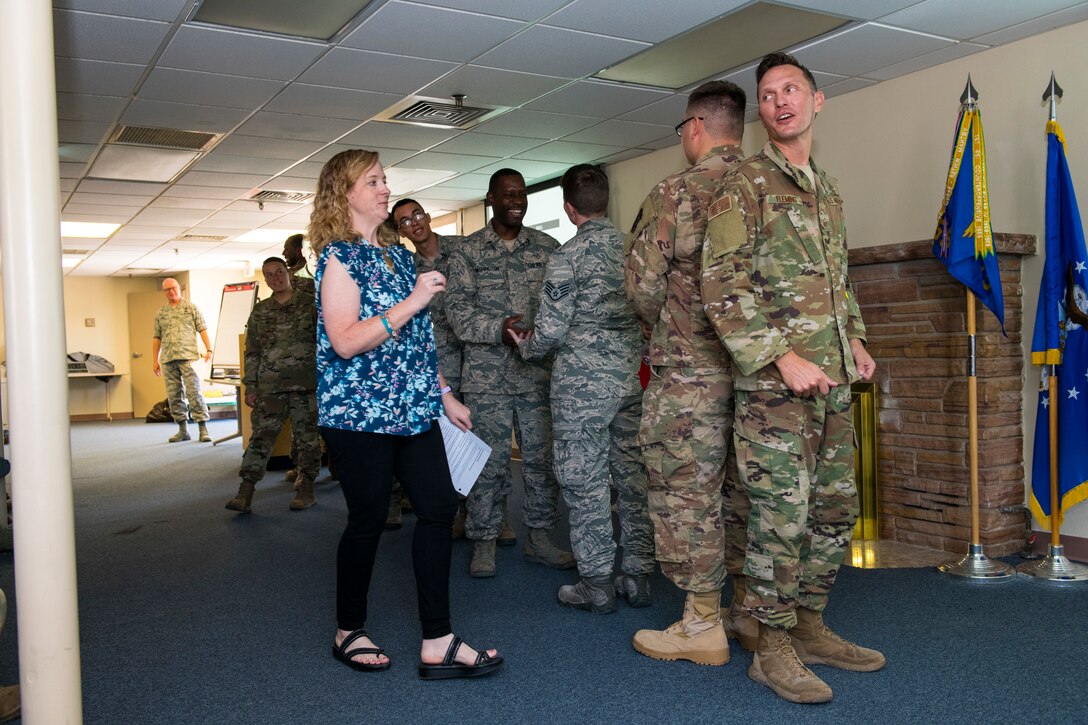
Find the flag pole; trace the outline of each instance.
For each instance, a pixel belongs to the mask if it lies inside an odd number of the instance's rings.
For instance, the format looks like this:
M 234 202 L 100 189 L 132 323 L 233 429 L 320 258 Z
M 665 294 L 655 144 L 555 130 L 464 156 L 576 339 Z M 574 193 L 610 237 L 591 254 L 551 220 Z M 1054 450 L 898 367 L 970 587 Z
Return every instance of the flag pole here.
M 984 554 L 981 542 L 979 519 L 977 386 L 976 363 L 976 308 L 974 292 L 965 285 L 966 303 L 968 398 L 970 499 L 971 513 L 971 541 L 966 555 L 960 560 L 945 562 L 937 567 L 939 572 L 951 576 L 981 580 L 1002 580 L 1012 577 L 1015 573 L 1011 566 L 1000 561 L 990 559 Z M 960 100 L 966 111 L 976 111 L 978 95 L 969 78 Z M 982 230 L 976 229 L 974 233 L 981 234 Z
M 1054 364 L 1049 366 L 1048 393 L 1050 484 L 1050 516 L 1051 540 L 1046 557 L 1035 561 L 1028 561 L 1017 566 L 1017 572 L 1043 580 L 1065 582 L 1088 581 L 1088 566 L 1072 562 L 1064 554 L 1064 546 L 1060 543 L 1061 505 L 1059 486 L 1058 426 L 1059 387 L 1058 382 L 1058 366 Z M 1044 103 L 1049 103 L 1049 121 L 1057 121 L 1057 104 L 1063 95 L 1063 91 L 1057 83 L 1053 72 L 1042 98 Z

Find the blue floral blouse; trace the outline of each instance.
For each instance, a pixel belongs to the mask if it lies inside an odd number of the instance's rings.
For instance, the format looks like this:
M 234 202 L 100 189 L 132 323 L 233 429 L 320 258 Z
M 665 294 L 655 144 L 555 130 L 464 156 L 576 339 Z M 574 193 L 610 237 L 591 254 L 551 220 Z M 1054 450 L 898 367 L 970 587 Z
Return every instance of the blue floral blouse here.
M 369 351 L 345 360 L 335 352 L 328 338 L 321 307 L 321 281 L 330 256 L 335 256 L 360 288 L 360 320 L 381 315 L 410 294 L 416 282 L 416 268 L 411 253 L 403 246 L 379 247 L 363 242 L 334 241 L 328 244 L 321 253 L 315 274 L 318 308 L 317 365 L 318 420 L 320 426 L 345 430 L 400 435 L 413 435 L 427 431 L 442 409 L 437 376 L 437 357 L 431 320 L 427 309 L 418 313 L 391 338 Z

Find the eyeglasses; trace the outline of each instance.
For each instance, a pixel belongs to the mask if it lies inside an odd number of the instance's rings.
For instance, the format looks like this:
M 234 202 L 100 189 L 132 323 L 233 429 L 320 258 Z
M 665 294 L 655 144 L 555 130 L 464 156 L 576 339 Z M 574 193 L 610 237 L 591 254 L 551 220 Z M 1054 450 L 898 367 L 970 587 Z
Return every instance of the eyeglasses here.
M 414 214 L 399 221 L 397 225 L 401 229 L 405 229 L 412 224 L 422 222 L 426 216 L 426 213 L 422 210 L 417 210 Z
M 692 116 L 687 118 L 675 126 L 674 129 L 677 136 L 681 136 L 683 127 L 692 120 L 696 119 L 704 120 L 704 117 Z

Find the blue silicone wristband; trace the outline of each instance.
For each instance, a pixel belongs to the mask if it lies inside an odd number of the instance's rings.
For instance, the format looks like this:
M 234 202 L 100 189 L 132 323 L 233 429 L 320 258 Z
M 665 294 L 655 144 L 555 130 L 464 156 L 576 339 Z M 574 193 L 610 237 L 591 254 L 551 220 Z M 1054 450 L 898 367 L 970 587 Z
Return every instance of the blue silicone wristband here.
M 387 318 L 385 314 L 383 314 L 379 317 L 382 323 L 390 337 L 391 338 L 395 337 L 395 332 Z

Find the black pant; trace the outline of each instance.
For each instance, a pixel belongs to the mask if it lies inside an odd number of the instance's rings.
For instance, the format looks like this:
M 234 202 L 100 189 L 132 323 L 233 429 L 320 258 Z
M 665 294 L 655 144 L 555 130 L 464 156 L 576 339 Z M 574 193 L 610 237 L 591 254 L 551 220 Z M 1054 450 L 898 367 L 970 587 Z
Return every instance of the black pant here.
M 348 631 L 364 628 L 367 617 L 367 598 L 379 539 L 384 529 L 394 477 L 402 483 L 408 495 L 417 519 L 413 535 L 413 565 L 423 637 L 429 640 L 450 634 L 448 582 L 451 556 L 451 525 L 459 502 L 452 484 L 439 425 L 435 420 L 427 432 L 411 436 L 381 434 L 322 428 L 332 463 L 335 467 L 348 508 L 348 522 L 340 541 L 337 556 L 337 619 L 339 628 Z

